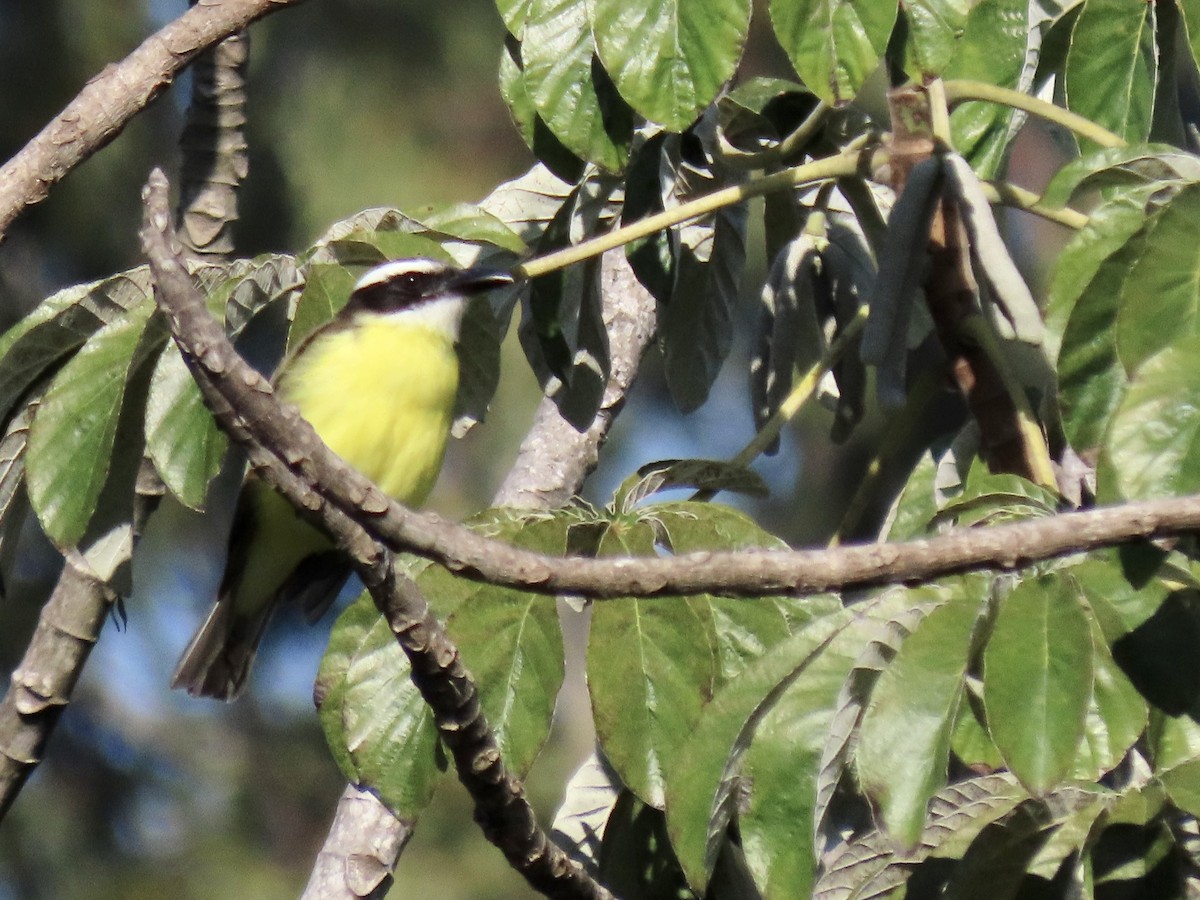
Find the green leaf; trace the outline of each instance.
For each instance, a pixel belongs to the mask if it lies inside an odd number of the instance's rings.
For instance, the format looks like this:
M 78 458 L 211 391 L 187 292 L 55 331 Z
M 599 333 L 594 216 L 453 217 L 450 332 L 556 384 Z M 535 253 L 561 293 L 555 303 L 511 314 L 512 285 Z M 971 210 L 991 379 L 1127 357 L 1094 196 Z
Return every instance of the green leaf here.
M 526 93 L 537 114 L 554 136 L 571 152 L 611 172 L 621 172 L 627 163 L 633 128 L 632 112 L 613 87 L 606 72 L 596 62 L 594 41 L 584 0 L 531 0 L 521 48 L 521 65 Z
M 1057 361 L 1069 320 L 1079 301 L 1104 262 L 1124 247 L 1148 223 L 1153 196 L 1162 189 L 1161 181 L 1117 191 L 1102 201 L 1090 214 L 1087 224 L 1077 232 L 1060 252 L 1055 262 L 1044 315 L 1047 355 Z
M 879 0 L 862 3 L 851 3 L 838 0 L 771 0 L 770 13 L 777 38 L 806 86 L 826 102 L 839 104 L 853 99 L 865 80 L 879 65 L 897 17 L 900 4 Z
M 52 295 L 10 328 L 0 338 L 0 415 L 7 417 L 14 403 L 47 371 L 79 347 L 97 330 L 119 319 L 130 310 L 146 303 L 151 294 L 150 276 L 147 268 L 141 267 L 100 281 L 69 287 Z
M 1072 446 L 1083 452 L 1098 446 L 1119 403 L 1127 382 L 1126 372 L 1117 355 L 1117 320 L 1123 293 L 1129 283 L 1131 269 L 1149 245 L 1144 228 L 1115 252 L 1102 261 L 1074 304 L 1064 329 L 1057 364 L 1059 383 L 1059 403 L 1065 432 Z
M 904 46 L 905 54 L 905 70 L 918 81 L 922 75 L 940 75 L 953 56 L 963 35 L 973 0 L 910 0 L 902 6 L 908 25 L 908 35 Z
M 711 696 L 717 675 L 716 659 L 704 618 L 688 598 L 621 598 L 600 603 L 594 608 L 588 647 L 588 681 L 597 735 L 605 755 L 626 785 L 647 803 L 662 809 L 664 775 L 672 767 L 679 748 L 693 730 L 704 702 Z M 655 533 L 650 523 L 613 524 L 601 542 L 601 554 L 654 555 Z
M 1127 189 L 1151 185 L 1164 190 L 1181 183 L 1200 180 L 1200 158 L 1167 144 L 1155 143 L 1135 143 L 1119 147 L 1098 149 L 1070 161 L 1055 173 L 1042 196 L 1042 202 L 1051 207 L 1063 207 L 1084 188 L 1099 189 L 1118 187 Z
M 1028 0 L 981 0 L 971 8 L 965 24 L 965 30 L 952 58 L 942 74 L 946 79 L 970 79 L 1010 88 L 1017 88 L 1026 60 L 1027 18 Z M 981 178 L 993 177 L 1001 168 L 1010 142 L 1015 135 L 1011 127 L 1014 111 L 1009 107 L 995 103 L 969 102 L 956 106 L 951 115 L 953 145 L 958 152 L 969 160 Z
M 959 597 L 931 611 L 915 631 L 902 644 L 894 660 L 880 675 L 863 718 L 855 757 L 860 786 L 881 810 L 885 827 L 906 847 L 915 844 L 922 832 L 930 799 L 945 785 L 954 719 L 961 699 L 974 627 L 980 612 L 978 597 Z
M 1194 240 L 1195 224 L 1200 213 L 1200 184 L 1191 184 L 1182 189 L 1155 217 L 1153 229 L 1141 255 L 1134 264 L 1122 294 L 1116 337 L 1119 357 L 1127 373 L 1132 374 L 1146 359 L 1183 335 L 1200 331 L 1200 243 Z
M 45 532 L 62 549 L 72 548 L 84 534 L 110 470 L 110 461 L 128 380 L 135 367 L 151 350 L 143 339 L 154 304 L 147 296 L 141 303 L 95 333 L 58 374 L 47 391 L 30 428 L 27 463 L 27 484 L 31 502 Z
M 1113 417 L 1104 447 L 1112 462 L 1116 491 L 1128 499 L 1184 495 L 1200 490 L 1200 368 L 1197 364 L 1200 351 L 1200 333 L 1188 333 L 1151 358 L 1137 371 Z
M 1060 782 L 1075 761 L 1093 691 L 1094 654 L 1090 625 L 1081 605 L 1080 586 L 1068 576 L 1047 575 L 1024 580 L 1000 601 L 995 625 L 984 655 L 984 701 L 990 733 L 1010 769 L 1033 794 L 1043 794 Z
M 746 256 L 747 206 L 740 203 L 722 209 L 700 221 L 678 227 L 679 245 L 672 297 L 662 321 L 660 336 L 665 362 L 667 383 L 676 406 L 682 412 L 691 412 L 703 404 L 732 345 L 733 315 Z M 695 180 L 685 188 L 688 195 L 701 193 L 717 188 L 717 179 L 680 161 L 679 178 Z
M 737 784 L 743 760 L 760 724 L 785 691 L 828 650 L 828 643 L 862 615 L 862 608 L 852 608 L 818 618 L 752 664 L 714 696 L 685 742 L 678 762 L 667 771 L 667 815 L 672 844 L 693 889 L 702 890 L 715 863 L 728 824 L 739 802 Z M 813 782 L 828 720 L 821 710 L 832 707 L 837 692 L 864 638 L 858 635 L 845 641 L 835 660 L 801 690 L 805 698 L 815 701 L 805 710 L 811 717 L 805 759 L 812 764 Z M 800 866 L 808 856 L 810 843 L 793 842 L 798 835 L 812 828 L 801 817 L 795 818 L 783 836 Z M 815 785 L 796 784 L 800 758 L 790 773 L 793 783 L 780 802 L 794 801 L 796 793 L 815 795 Z M 810 859 L 806 867 L 811 871 L 816 864 Z
M 734 73 L 748 32 L 752 5 L 750 0 L 649 0 L 632 4 L 622 0 L 588 0 L 588 12 L 599 58 L 625 100 L 642 115 L 672 131 L 683 131 L 709 105 Z
M 1088 710 L 1079 755 L 1074 768 L 1074 776 L 1084 781 L 1095 781 L 1118 765 L 1148 725 L 1148 708 L 1146 702 L 1114 660 L 1104 633 L 1096 618 L 1092 615 L 1091 622 L 1094 651 L 1094 674 L 1093 697 Z
M 228 442 L 204 404 L 202 396 L 177 347 L 172 343 L 158 359 L 152 378 L 146 409 L 146 449 L 160 477 L 175 497 L 187 507 L 198 510 L 203 508 L 209 483 L 220 470 Z
M 1155 38 L 1155 6 L 1151 3 L 1131 3 L 1126 0 L 1086 0 L 1075 22 L 1066 62 L 1064 85 L 1068 108 L 1103 126 L 1129 142 L 1145 141 L 1149 135 L 1153 114 L 1153 100 L 1158 78 Z
M 365 592 L 337 621 L 314 688 L 325 736 L 343 772 L 355 783 L 371 789 L 396 814 L 414 819 L 429 801 L 440 774 L 436 730 L 430 712 L 411 680 L 407 658 Z M 562 646 L 556 610 L 546 598 L 468 581 L 421 560 L 409 568 L 422 592 L 441 615 L 451 614 L 448 627 L 480 692 L 480 701 L 511 771 L 521 778 L 527 773 L 548 733 L 554 704 L 563 674 Z M 566 523 L 550 517 L 525 518 L 506 511 L 488 511 L 469 523 L 476 531 L 540 551 L 561 554 L 565 547 Z

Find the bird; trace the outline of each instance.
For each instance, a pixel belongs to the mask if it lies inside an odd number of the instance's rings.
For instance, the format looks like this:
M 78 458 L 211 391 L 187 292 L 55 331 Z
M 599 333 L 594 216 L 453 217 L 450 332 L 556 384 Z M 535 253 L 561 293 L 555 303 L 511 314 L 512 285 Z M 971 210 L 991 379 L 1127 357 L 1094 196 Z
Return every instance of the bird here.
M 486 267 L 460 268 L 437 260 L 420 258 L 386 261 L 361 275 L 341 312 L 306 338 L 280 365 L 273 382 L 279 398 L 294 405 L 329 447 L 398 502 L 415 507 L 423 504 L 439 475 L 453 417 L 459 374 L 456 343 L 470 297 L 515 283 L 512 273 Z M 231 701 L 243 691 L 257 650 L 273 610 L 286 600 L 302 602 L 313 620 L 331 604 L 351 571 L 326 534 L 300 517 L 283 497 L 252 472 L 246 474 L 235 510 L 225 570 L 214 607 L 183 652 L 170 684 L 193 695 Z

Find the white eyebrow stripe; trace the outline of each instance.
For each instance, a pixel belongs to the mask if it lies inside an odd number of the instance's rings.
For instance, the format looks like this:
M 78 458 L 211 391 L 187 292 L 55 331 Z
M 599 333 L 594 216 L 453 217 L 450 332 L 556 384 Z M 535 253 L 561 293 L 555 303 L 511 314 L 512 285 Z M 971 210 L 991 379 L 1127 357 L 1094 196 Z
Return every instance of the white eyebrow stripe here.
M 418 274 L 436 274 L 447 271 L 448 267 L 445 263 L 430 259 L 419 258 L 396 260 L 381 264 L 367 271 L 354 286 L 355 291 L 375 285 L 385 283 L 398 276 L 409 273 Z

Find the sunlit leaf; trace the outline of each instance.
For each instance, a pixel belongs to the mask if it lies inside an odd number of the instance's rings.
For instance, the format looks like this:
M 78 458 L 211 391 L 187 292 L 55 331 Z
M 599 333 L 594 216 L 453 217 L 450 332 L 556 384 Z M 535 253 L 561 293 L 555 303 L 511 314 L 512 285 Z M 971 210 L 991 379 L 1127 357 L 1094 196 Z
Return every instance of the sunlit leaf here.
M 1154 37 L 1156 16 L 1155 4 L 1130 3 L 1125 0 L 1086 0 L 1075 22 L 1066 63 L 1064 83 L 1068 107 L 1131 142 L 1147 140 L 1153 114 L 1153 100 L 1158 78 L 1157 54 Z
M 1081 605 L 1078 584 L 1067 576 L 1047 575 L 1024 580 L 1000 601 L 995 625 L 984 655 L 984 698 L 989 732 L 1013 773 L 1036 795 L 1049 791 L 1069 772 L 1083 734 L 1086 714 L 1093 692 L 1094 655 L 1090 625 Z
M 853 99 L 865 80 L 879 64 L 898 14 L 899 4 L 887 2 L 850 3 L 837 0 L 771 0 L 770 13 L 777 38 L 806 86 L 826 102 L 839 103 Z
M 27 469 L 27 484 L 31 501 L 46 534 L 60 547 L 70 548 L 83 536 L 109 473 L 113 449 L 129 376 L 153 348 L 142 340 L 154 305 L 148 298 L 95 333 L 57 375 L 45 395 L 30 429 Z
M 588 12 L 600 59 L 628 104 L 647 118 L 677 132 L 686 128 L 714 98 L 736 68 L 748 30 L 752 5 L 750 0 L 650 0 L 633 4 L 620 0 L 588 0 Z
M 559 141 L 573 153 L 610 171 L 622 171 L 627 161 L 633 126 L 632 113 L 614 89 L 607 74 L 595 59 L 595 45 L 584 0 L 531 0 L 521 47 L 521 61 L 526 92 L 537 114 Z

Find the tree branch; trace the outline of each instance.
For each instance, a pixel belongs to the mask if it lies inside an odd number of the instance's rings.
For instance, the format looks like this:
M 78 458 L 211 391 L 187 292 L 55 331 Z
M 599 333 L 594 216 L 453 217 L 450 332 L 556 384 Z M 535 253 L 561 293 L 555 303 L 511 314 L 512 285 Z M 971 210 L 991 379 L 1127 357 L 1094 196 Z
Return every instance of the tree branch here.
M 412 679 L 432 711 L 442 740 L 452 754 L 460 779 L 475 801 L 475 816 L 484 833 L 533 887 L 548 896 L 605 899 L 611 895 L 552 843 L 538 825 L 518 780 L 506 768 L 498 745 L 481 710 L 478 695 L 456 649 L 414 583 L 396 572 L 391 553 L 377 543 L 350 513 L 319 496 L 312 482 L 291 470 L 282 460 L 294 460 L 293 454 L 264 446 L 255 439 L 252 419 L 229 402 L 219 384 L 228 377 L 241 378 L 244 387 L 271 392 L 254 370 L 242 371 L 235 355 L 229 368 L 211 368 L 214 356 L 231 347 L 211 316 L 198 321 L 216 329 L 212 335 L 192 334 L 185 325 L 186 311 L 205 310 L 204 299 L 185 271 L 181 257 L 172 247 L 166 176 L 155 170 L 146 190 L 147 220 L 141 236 L 156 281 L 158 302 L 175 330 L 173 334 L 211 410 L 233 438 L 246 446 L 251 462 L 296 508 L 319 524 L 350 559 L 411 663 Z M 372 486 L 365 496 L 368 504 L 378 489 Z M 221 339 L 215 344 L 207 343 L 213 335 Z
M 294 409 L 280 406 L 266 380 L 240 359 L 202 303 L 182 305 L 167 297 L 171 330 L 186 347 L 195 365 L 211 379 L 213 388 L 245 423 L 240 441 L 259 441 L 278 450 L 279 468 L 305 485 L 305 505 L 314 511 L 328 504 L 360 520 L 393 550 L 417 552 L 464 576 L 490 583 L 547 594 L 567 593 L 596 598 L 631 596 L 649 597 L 706 592 L 752 596 L 779 593 L 806 594 L 844 588 L 923 580 L 980 568 L 1014 569 L 1033 562 L 1097 548 L 1200 529 L 1200 496 L 1143 501 L 996 527 L 960 529 L 941 536 L 908 542 L 849 546 L 825 550 L 702 552 L 664 558 L 551 558 L 486 538 L 433 514 L 414 512 L 391 500 L 328 449 Z
M 201 0 L 195 6 L 151 36 L 122 61 L 109 66 L 88 82 L 76 97 L 45 128 L 0 169 L 0 241 L 10 225 L 24 209 L 43 200 L 53 185 L 80 163 L 115 138 L 133 116 L 147 106 L 197 54 L 267 14 L 296 3 L 300 0 Z
M 34 768 L 41 762 L 46 745 L 79 677 L 115 597 L 114 593 L 93 575 L 82 559 L 69 554 L 54 590 L 40 614 L 37 626 L 20 664 L 12 673 L 9 688 L 0 704 L 0 820 L 5 815 Z

